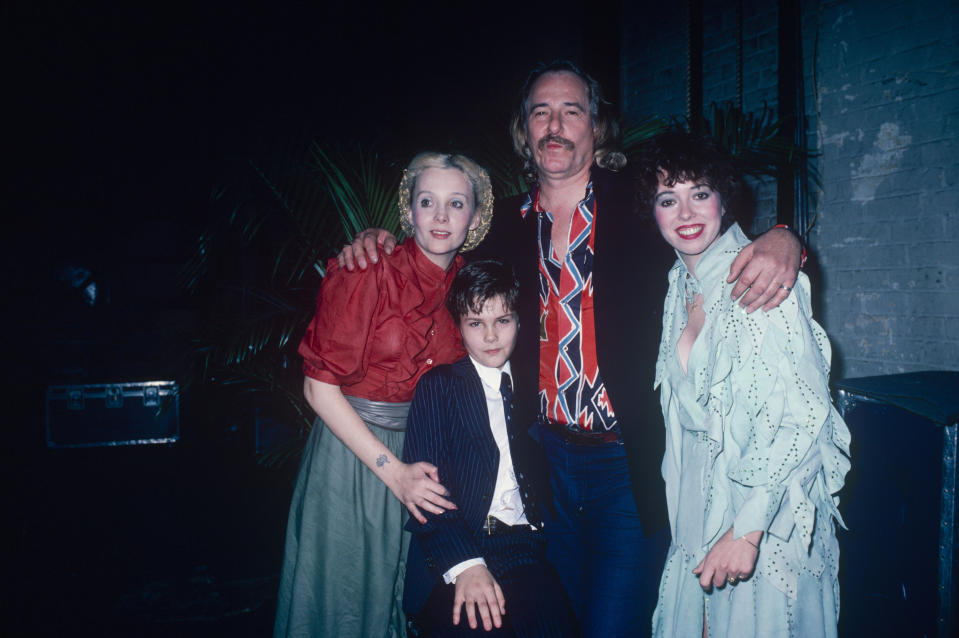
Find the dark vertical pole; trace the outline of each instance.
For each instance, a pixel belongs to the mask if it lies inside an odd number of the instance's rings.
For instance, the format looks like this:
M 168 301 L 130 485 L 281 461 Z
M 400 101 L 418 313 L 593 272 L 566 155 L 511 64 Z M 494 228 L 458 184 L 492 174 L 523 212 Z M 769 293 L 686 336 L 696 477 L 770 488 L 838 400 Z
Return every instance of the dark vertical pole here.
M 696 133 L 703 133 L 703 67 L 702 63 L 703 47 L 703 16 L 701 0 L 688 0 L 687 63 L 687 105 L 686 116 L 691 130 Z
M 738 0 L 737 5 L 737 60 L 736 89 L 735 106 L 739 111 L 743 111 L 743 69 L 744 65 L 743 56 L 744 28 L 743 0 Z
M 778 30 L 779 34 L 778 96 L 779 117 L 781 124 L 781 135 L 800 149 L 806 148 L 803 77 L 803 66 L 801 42 L 801 0 L 779 0 Z M 806 198 L 808 174 L 806 165 L 804 160 L 797 165 L 780 167 L 777 198 L 777 222 L 788 224 L 804 236 L 808 222 L 808 204 Z
M 937 621 L 938 632 L 940 636 L 954 635 L 955 616 L 957 612 L 955 602 L 955 565 L 954 561 L 957 536 L 956 531 L 956 496 L 957 478 L 956 465 L 959 442 L 957 435 L 959 423 L 955 423 L 950 426 L 943 427 L 942 446 L 940 509 L 938 580 L 939 603 Z

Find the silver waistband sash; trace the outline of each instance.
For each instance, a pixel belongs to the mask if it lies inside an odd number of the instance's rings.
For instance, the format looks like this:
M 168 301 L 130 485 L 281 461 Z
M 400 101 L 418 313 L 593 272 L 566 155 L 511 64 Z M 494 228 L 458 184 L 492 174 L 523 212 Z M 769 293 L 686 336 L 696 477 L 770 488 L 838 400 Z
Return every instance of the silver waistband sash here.
M 344 395 L 347 400 L 358 414 L 367 424 L 393 431 L 405 431 L 408 412 L 411 404 L 410 402 L 393 402 L 377 401 L 348 395 Z

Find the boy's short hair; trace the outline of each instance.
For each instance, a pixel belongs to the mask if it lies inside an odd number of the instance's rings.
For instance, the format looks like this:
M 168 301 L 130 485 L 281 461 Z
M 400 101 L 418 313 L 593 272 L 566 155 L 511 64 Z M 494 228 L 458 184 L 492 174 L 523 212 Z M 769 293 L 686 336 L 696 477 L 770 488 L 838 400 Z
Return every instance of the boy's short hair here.
M 497 296 L 501 296 L 506 309 L 512 312 L 516 309 L 519 295 L 519 282 L 512 267 L 498 260 L 489 259 L 476 261 L 468 264 L 459 271 L 454 279 L 447 297 L 447 307 L 454 320 L 458 323 L 462 317 L 470 313 L 480 313 L 487 301 Z

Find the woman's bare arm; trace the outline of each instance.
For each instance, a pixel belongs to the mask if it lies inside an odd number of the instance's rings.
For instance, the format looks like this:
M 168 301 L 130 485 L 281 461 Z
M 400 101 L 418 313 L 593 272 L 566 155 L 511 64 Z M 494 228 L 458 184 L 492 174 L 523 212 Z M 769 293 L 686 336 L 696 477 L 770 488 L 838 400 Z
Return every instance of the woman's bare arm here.
M 304 384 L 304 394 L 309 404 L 326 425 L 391 491 L 409 510 L 412 516 L 422 523 L 427 522 L 420 509 L 439 515 L 446 509 L 456 509 L 455 504 L 445 498 L 448 492 L 440 483 L 436 466 L 425 462 L 406 464 L 398 459 L 369 429 L 346 399 L 339 386 L 330 384 L 306 376 Z

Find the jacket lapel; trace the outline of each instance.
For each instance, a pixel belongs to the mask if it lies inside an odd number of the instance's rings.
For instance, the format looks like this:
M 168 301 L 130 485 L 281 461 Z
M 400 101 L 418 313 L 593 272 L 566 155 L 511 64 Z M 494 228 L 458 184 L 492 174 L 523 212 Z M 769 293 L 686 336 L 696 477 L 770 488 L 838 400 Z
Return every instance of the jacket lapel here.
M 490 428 L 485 395 L 479 375 L 467 356 L 453 364 L 453 371 L 461 385 L 460 391 L 456 393 L 460 403 L 461 421 L 465 431 L 463 433 L 471 442 L 475 443 L 475 453 L 494 480 L 498 469 L 499 453 Z

